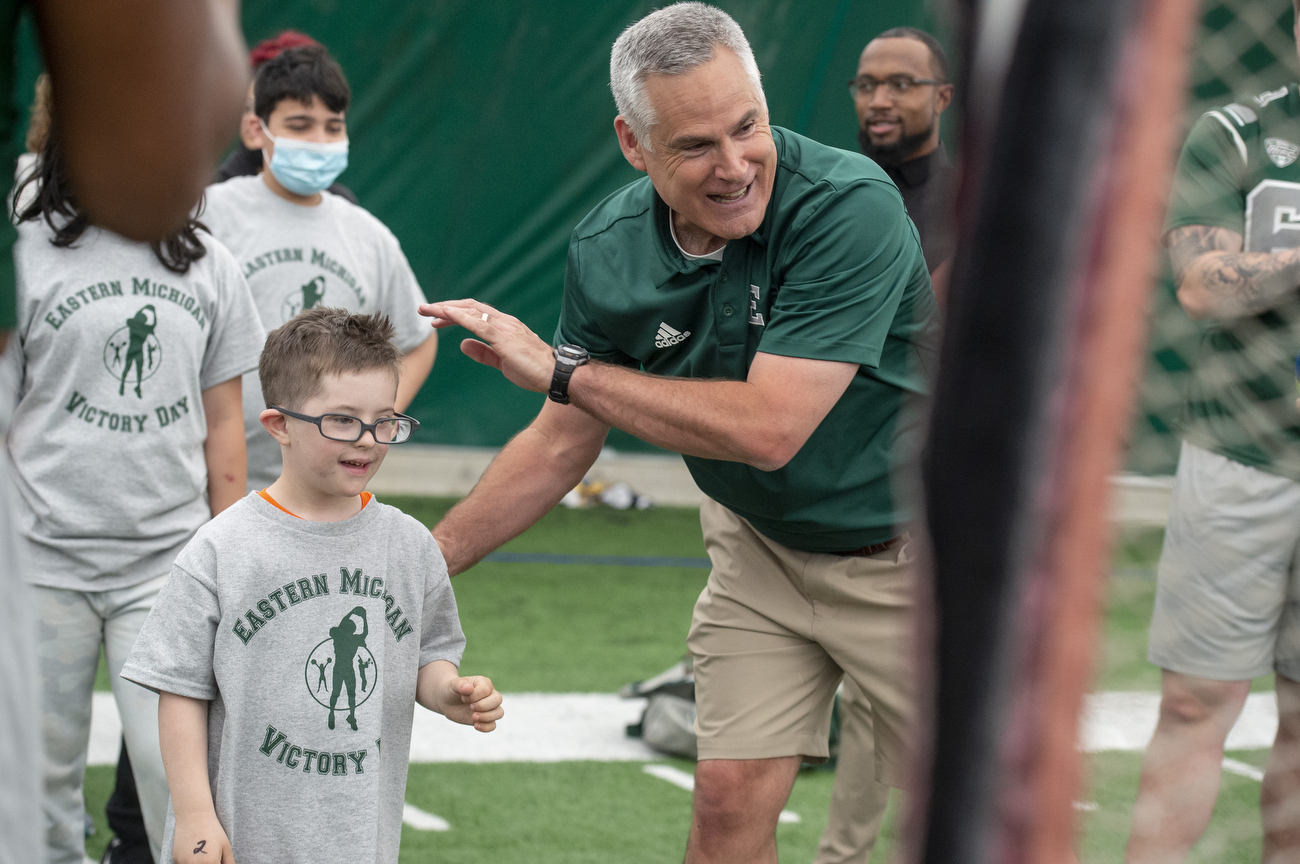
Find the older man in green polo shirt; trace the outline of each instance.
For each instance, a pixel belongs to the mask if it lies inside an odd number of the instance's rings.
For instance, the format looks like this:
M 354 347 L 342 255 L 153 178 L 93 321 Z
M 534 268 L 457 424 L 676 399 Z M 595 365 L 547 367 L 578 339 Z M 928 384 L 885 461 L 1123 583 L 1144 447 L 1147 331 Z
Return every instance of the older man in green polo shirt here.
M 695 661 L 699 761 L 687 862 L 776 862 L 775 827 L 802 759 L 826 759 L 832 696 L 843 671 L 869 695 L 878 742 L 877 777 L 898 787 L 905 777 L 912 710 L 911 545 L 898 480 L 910 470 L 924 426 L 920 403 L 935 361 L 936 306 L 915 228 L 886 173 L 869 160 L 771 126 L 754 56 L 739 26 L 723 12 L 701 3 L 680 3 L 652 13 L 627 29 L 614 44 L 610 65 L 618 141 L 630 164 L 649 175 L 610 195 L 572 234 L 561 316 L 553 349 L 510 315 L 470 299 L 423 306 L 438 326 L 462 325 L 479 338 L 461 344 L 468 356 L 499 369 L 515 384 L 551 396 L 535 421 L 507 445 L 472 492 L 433 531 L 454 574 L 534 523 L 585 475 L 612 425 L 682 455 L 706 496 L 700 516 L 713 570 L 696 606 L 688 642 Z

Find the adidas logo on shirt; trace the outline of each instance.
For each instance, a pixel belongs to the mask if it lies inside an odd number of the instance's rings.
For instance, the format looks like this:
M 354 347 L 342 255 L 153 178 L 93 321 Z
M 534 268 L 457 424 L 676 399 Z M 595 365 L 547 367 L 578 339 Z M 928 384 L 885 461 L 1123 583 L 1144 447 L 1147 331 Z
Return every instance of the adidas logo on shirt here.
M 691 335 L 691 331 L 681 332 L 673 328 L 666 323 L 661 322 L 657 334 L 655 342 L 656 347 L 663 348 L 670 347 L 678 344 L 686 339 Z

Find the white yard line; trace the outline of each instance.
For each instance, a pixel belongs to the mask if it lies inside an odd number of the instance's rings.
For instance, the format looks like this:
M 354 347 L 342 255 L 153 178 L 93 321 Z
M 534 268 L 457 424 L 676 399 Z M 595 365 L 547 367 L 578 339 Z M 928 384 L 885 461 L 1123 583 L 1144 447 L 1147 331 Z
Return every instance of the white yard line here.
M 625 726 L 639 722 L 645 706 L 645 699 L 620 699 L 616 694 L 582 693 L 561 694 L 517 693 L 504 695 L 505 717 L 493 732 L 485 734 L 447 720 L 441 715 L 416 707 L 410 757 L 412 762 L 549 762 L 582 760 L 605 761 L 648 761 L 663 758 L 640 739 L 626 737 Z
M 404 803 L 402 821 L 409 826 L 417 830 L 444 832 L 450 830 L 450 825 L 445 819 L 422 810 L 408 803 Z
M 661 764 L 648 764 L 642 767 L 645 773 L 658 778 L 687 791 L 694 791 L 694 776 L 669 765 Z
M 660 763 L 643 765 L 643 772 L 658 778 L 687 791 L 694 791 L 694 776 L 674 767 Z M 787 810 L 782 810 L 777 821 L 783 824 L 796 824 L 801 822 L 801 817 L 798 813 Z
M 1225 771 L 1257 781 L 1262 781 L 1264 774 L 1263 770 L 1255 766 L 1230 758 L 1224 758 L 1222 762 L 1222 766 Z
M 621 699 L 615 694 L 553 694 L 519 693 L 505 695 L 506 717 L 492 733 L 484 734 L 416 706 L 409 760 L 418 763 L 461 762 L 547 762 L 584 760 L 649 762 L 663 757 L 639 739 L 626 737 L 625 726 L 639 721 L 645 706 L 645 699 Z M 88 764 L 94 765 L 117 764 L 121 727 L 112 693 L 96 692 L 94 696 Z M 322 732 L 325 715 L 322 711 Z
M 1120 751 L 1144 751 L 1156 727 L 1160 695 L 1153 692 L 1106 692 L 1088 695 L 1083 715 L 1081 749 L 1087 752 Z M 1229 734 L 1226 744 L 1228 750 L 1271 748 L 1277 729 L 1277 710 L 1275 694 L 1271 692 L 1249 694 L 1241 715 Z
M 580 760 L 652 762 L 662 757 L 638 739 L 625 737 L 625 725 L 638 721 L 646 703 L 641 699 L 622 700 L 614 694 L 515 693 L 505 695 L 506 716 L 495 731 L 485 735 L 420 708 L 415 708 L 410 757 L 412 762 L 547 762 Z M 1148 692 L 1109 692 L 1089 695 L 1082 719 L 1081 749 L 1088 752 L 1144 750 L 1155 728 L 1160 694 Z M 1276 701 L 1273 693 L 1251 693 L 1242 714 L 1228 737 L 1227 750 L 1270 748 L 1277 729 Z M 117 764 L 121 728 L 112 693 L 94 693 L 89 759 L 91 765 Z

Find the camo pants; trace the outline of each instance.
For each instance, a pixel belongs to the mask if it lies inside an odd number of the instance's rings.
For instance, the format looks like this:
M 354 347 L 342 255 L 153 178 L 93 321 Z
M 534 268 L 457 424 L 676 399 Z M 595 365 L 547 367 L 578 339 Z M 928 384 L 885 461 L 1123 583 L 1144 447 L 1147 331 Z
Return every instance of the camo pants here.
M 30 592 L 22 580 L 21 568 L 16 565 L 10 505 L 11 486 L 9 457 L 0 449 L 0 595 L 6 599 L 0 609 L 0 773 L 0 864 L 29 864 L 41 861 L 39 793 L 42 761 L 38 721 L 35 646 L 35 627 L 32 622 Z
M 154 860 L 161 861 L 160 848 L 169 798 L 159 747 L 157 719 L 158 695 L 118 676 L 166 577 L 161 576 L 134 587 L 102 592 L 84 592 L 37 586 L 31 588 L 34 609 L 37 614 L 37 647 L 42 706 L 42 729 L 45 751 L 44 807 L 48 864 L 84 864 L 84 807 L 83 786 L 91 724 L 92 696 L 101 644 L 105 651 L 113 694 L 121 721 Z M 113 730 L 109 744 L 115 755 L 118 736 Z

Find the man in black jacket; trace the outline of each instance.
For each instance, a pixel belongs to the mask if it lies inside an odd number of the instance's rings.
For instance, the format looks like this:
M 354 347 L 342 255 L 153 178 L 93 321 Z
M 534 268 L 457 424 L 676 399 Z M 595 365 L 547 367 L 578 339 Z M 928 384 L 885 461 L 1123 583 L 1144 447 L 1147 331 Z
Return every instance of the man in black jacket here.
M 950 163 L 940 139 L 940 116 L 953 99 L 946 55 L 935 37 L 914 28 L 902 27 L 887 30 L 868 43 L 861 54 L 857 74 L 849 83 L 859 123 L 859 142 L 862 152 L 880 164 L 899 188 L 908 211 L 919 232 L 925 258 L 938 294 L 942 296 L 955 247 L 950 202 L 956 186 L 956 168 Z
M 859 142 L 862 152 L 883 167 L 901 193 L 909 214 L 917 228 L 934 289 L 941 302 L 956 245 L 950 207 L 958 170 L 949 162 L 939 137 L 939 117 L 952 100 L 953 85 L 948 82 L 947 59 L 941 46 L 932 36 L 914 28 L 903 27 L 886 30 L 870 42 L 861 53 L 857 74 L 849 83 L 859 123 Z M 872 716 L 869 703 L 851 679 L 845 677 L 840 698 L 841 735 L 837 771 L 827 828 L 822 836 L 814 864 L 868 864 L 887 804 L 888 787 L 876 781 Z

